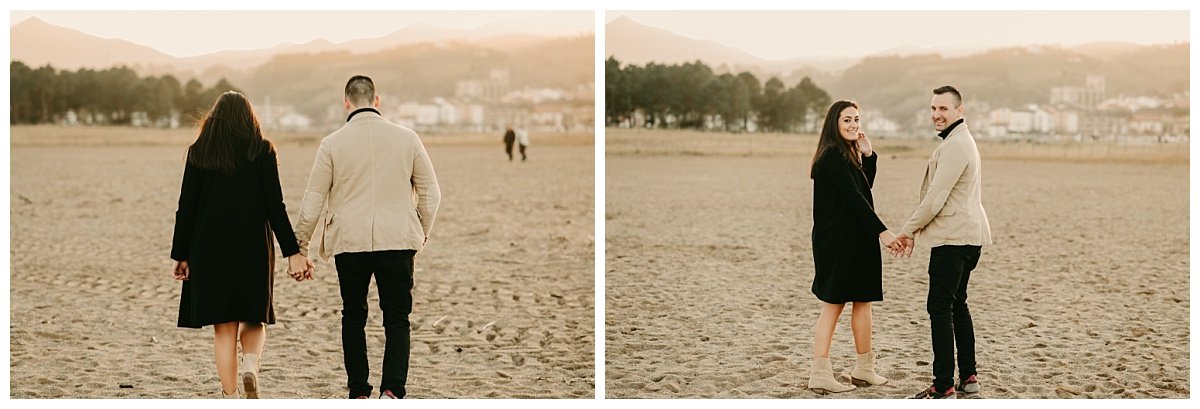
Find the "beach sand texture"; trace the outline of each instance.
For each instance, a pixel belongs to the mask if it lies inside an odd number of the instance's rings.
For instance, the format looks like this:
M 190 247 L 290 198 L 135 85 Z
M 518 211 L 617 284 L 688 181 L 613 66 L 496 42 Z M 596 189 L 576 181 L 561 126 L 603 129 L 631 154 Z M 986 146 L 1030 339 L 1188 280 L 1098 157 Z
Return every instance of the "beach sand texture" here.
M 186 143 L 195 135 L 189 130 L 171 132 L 96 128 L 15 128 L 11 155 L 11 398 L 212 398 L 219 394 L 212 348 L 212 330 L 176 328 L 180 286 L 170 275 L 169 251 Z M 529 163 L 508 163 L 499 134 L 474 137 L 424 136 L 444 195 L 430 243 L 416 258 L 411 357 L 408 392 L 410 398 L 586 398 L 594 396 L 594 151 L 591 135 L 535 138 Z M 346 392 L 340 339 L 340 299 L 333 261 L 317 260 L 316 280 L 297 284 L 286 275 L 286 261 L 277 260 L 274 293 L 277 324 L 270 326 L 259 378 L 264 398 L 343 398 Z M 320 136 L 278 137 L 286 206 L 294 223 Z M 384 341 L 377 292 L 372 284 L 367 329 L 372 384 L 378 389 Z
M 608 130 L 606 140 L 606 396 L 611 397 L 816 398 L 806 387 L 812 359 L 812 328 L 821 307 L 812 292 L 811 209 L 812 183 L 807 174 L 816 137 L 789 135 L 729 135 L 682 132 Z M 1108 150 L 1105 157 L 1019 159 L 1017 147 L 982 144 L 985 202 L 995 243 L 985 247 L 970 284 L 969 299 L 976 332 L 978 370 L 985 398 L 1187 398 L 1189 394 L 1189 214 L 1187 145 Z M 909 260 L 884 256 L 885 301 L 874 305 L 874 341 L 879 373 L 893 381 L 828 398 L 903 398 L 930 386 L 932 353 L 925 304 L 929 248 L 919 246 Z M 889 228 L 898 228 L 914 209 L 932 142 L 875 140 L 881 157 L 873 194 L 882 219 Z M 846 384 L 855 360 L 848 305 L 837 326 L 831 356 L 835 371 Z M 991 158 L 989 148 L 1006 154 Z M 1027 149 L 1035 153 L 1060 147 Z

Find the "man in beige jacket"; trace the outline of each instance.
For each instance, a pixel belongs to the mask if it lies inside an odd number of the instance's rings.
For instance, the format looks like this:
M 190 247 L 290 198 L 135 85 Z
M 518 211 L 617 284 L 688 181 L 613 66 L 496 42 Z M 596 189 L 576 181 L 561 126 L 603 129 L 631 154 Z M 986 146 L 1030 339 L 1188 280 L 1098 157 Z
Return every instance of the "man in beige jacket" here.
M 979 260 L 982 246 L 992 244 L 989 222 L 981 202 L 982 168 L 977 146 L 964 120 L 961 94 L 952 85 L 934 89 L 931 104 L 931 118 L 942 142 L 935 148 L 928 162 L 917 209 L 901 229 L 898 236 L 904 244 L 906 253 L 911 254 L 914 238 L 931 247 L 927 309 L 930 316 L 934 357 L 933 364 L 934 381 L 931 387 L 917 394 L 914 398 L 954 398 L 956 389 L 954 384 L 955 352 L 956 345 L 960 380 L 957 386 L 958 392 L 968 397 L 977 397 L 979 393 L 976 369 L 973 324 L 966 301 L 968 281 Z
M 409 356 L 409 314 L 412 308 L 413 258 L 428 239 L 440 201 L 440 191 L 429 156 L 417 134 L 410 129 L 390 123 L 379 114 L 380 99 L 370 77 L 354 76 L 346 83 L 344 105 L 349 115 L 345 125 L 322 140 L 308 182 L 295 231 L 299 241 L 301 253 L 307 256 L 311 239 L 319 217 L 323 230 L 319 239 L 319 253 L 324 260 L 334 256 L 343 305 L 342 316 L 342 343 L 350 398 L 369 397 L 373 389 L 368 380 L 369 372 L 366 347 L 367 296 L 371 277 L 376 277 L 386 339 L 379 398 L 401 398 L 405 395 Z

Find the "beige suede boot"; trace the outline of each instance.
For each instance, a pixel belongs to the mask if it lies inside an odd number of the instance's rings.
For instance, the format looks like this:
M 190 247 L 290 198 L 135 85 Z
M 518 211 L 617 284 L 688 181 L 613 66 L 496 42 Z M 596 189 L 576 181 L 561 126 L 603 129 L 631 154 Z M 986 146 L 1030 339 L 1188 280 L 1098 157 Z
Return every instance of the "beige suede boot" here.
M 875 354 L 874 351 L 857 355 L 857 363 L 851 374 L 851 381 L 853 385 L 860 386 L 881 385 L 885 384 L 890 380 L 876 374 L 875 369 Z
M 241 370 L 242 387 L 246 399 L 258 399 L 258 383 L 257 375 L 259 364 L 259 358 L 258 354 L 252 353 L 244 353 L 242 357 Z
M 834 377 L 832 366 L 830 359 L 826 358 L 814 358 L 812 369 L 809 380 L 808 387 L 815 392 L 822 395 L 830 393 L 835 393 L 848 392 L 857 388 L 852 385 L 845 385 L 838 382 Z

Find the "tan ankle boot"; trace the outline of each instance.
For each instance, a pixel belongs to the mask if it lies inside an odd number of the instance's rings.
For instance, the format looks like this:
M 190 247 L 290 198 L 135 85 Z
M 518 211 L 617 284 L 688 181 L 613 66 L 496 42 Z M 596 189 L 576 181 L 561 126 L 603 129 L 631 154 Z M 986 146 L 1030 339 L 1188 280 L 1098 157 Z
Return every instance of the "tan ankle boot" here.
M 875 352 L 869 352 L 857 355 L 857 363 L 851 374 L 851 383 L 857 386 L 882 385 L 887 383 L 888 379 L 876 374 L 875 369 Z
M 241 370 L 241 378 L 246 399 L 258 399 L 258 389 L 257 375 L 259 364 L 259 358 L 258 354 L 252 353 L 244 353 L 242 357 Z
M 819 394 L 836 393 L 847 392 L 855 389 L 854 385 L 845 385 L 840 383 L 834 378 L 832 366 L 830 359 L 826 358 L 814 358 L 808 385 L 808 388 Z

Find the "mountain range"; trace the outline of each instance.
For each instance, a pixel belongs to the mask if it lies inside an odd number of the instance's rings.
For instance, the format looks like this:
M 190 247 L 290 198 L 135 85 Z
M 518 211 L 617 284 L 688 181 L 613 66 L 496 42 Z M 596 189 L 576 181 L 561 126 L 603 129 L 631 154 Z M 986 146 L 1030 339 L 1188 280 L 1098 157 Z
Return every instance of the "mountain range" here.
M 274 105 L 286 105 L 315 118 L 323 118 L 340 100 L 341 84 L 353 74 L 371 75 L 379 86 L 379 92 L 391 103 L 455 96 L 458 80 L 487 80 L 496 71 L 507 72 L 507 89 L 548 88 L 575 90 L 594 82 L 594 35 L 590 33 L 563 37 L 551 37 L 487 26 L 472 30 L 454 29 L 425 24 L 412 25 L 382 37 L 355 40 L 339 43 L 317 40 L 301 44 L 283 44 L 264 49 L 244 51 L 226 51 L 185 58 L 173 57 L 150 47 L 119 39 L 103 39 L 73 29 L 56 26 L 35 18 L 30 18 L 12 27 L 11 58 L 34 68 L 48 64 L 59 70 L 96 69 L 125 66 L 144 76 L 173 75 L 182 82 L 195 78 L 208 87 L 223 78 L 246 93 L 254 101 L 271 100 Z
M 321 38 L 303 43 L 286 43 L 267 48 L 248 50 L 224 51 L 189 57 L 174 57 L 150 47 L 125 40 L 100 38 L 71 28 L 54 25 L 32 16 L 11 27 L 11 57 L 33 67 L 50 64 L 59 69 L 104 68 L 120 65 L 126 65 L 144 74 L 189 73 L 200 74 L 207 70 L 246 70 L 262 64 L 278 55 L 343 51 L 355 54 L 368 54 L 407 45 L 425 43 L 462 43 L 494 50 L 517 51 L 553 40 L 552 37 L 524 32 L 515 32 L 499 25 L 488 25 L 475 29 L 455 29 L 424 23 L 413 24 L 383 36 L 334 43 Z

